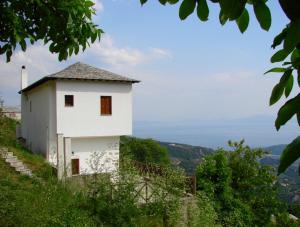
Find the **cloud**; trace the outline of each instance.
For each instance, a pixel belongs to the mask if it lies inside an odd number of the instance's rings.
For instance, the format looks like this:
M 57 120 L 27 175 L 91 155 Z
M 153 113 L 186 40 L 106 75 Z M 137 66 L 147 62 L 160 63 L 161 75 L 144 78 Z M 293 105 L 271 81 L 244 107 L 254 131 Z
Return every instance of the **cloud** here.
M 104 34 L 102 38 L 100 44 L 99 42 L 92 45 L 88 52 L 101 58 L 102 61 L 109 65 L 114 66 L 136 66 L 140 64 L 144 64 L 159 59 L 166 59 L 171 57 L 169 51 L 159 48 L 150 48 L 143 50 L 138 49 L 129 47 L 119 47 L 115 45 L 114 41 L 111 36 Z
M 104 8 L 103 5 L 102 1 L 98 0 L 94 0 L 95 5 L 94 6 L 95 11 L 96 9 L 96 13 L 102 12 Z
M 170 52 L 166 50 L 158 48 L 150 48 L 150 52 L 152 53 L 153 58 L 172 58 L 172 56 Z
M 102 37 L 101 41 L 93 44 L 84 52 L 72 57 L 68 61 L 58 62 L 57 54 L 51 54 L 49 51 L 49 46 L 38 43 L 32 46 L 28 46 L 26 53 L 18 50 L 12 55 L 11 62 L 7 63 L 4 55 L 0 56 L 0 91 L 5 94 L 1 94 L 8 102 L 12 98 L 10 94 L 16 94 L 20 87 L 20 71 L 22 65 L 26 65 L 29 76 L 29 84 L 39 79 L 44 76 L 58 71 L 73 63 L 80 61 L 113 71 L 119 72 L 122 74 L 123 68 L 127 68 L 141 66 L 152 62 L 159 59 L 166 59 L 170 57 L 169 51 L 159 48 L 147 48 L 146 50 L 130 47 L 118 47 L 114 42 L 112 37 L 106 34 Z M 16 96 L 12 99 L 16 100 Z

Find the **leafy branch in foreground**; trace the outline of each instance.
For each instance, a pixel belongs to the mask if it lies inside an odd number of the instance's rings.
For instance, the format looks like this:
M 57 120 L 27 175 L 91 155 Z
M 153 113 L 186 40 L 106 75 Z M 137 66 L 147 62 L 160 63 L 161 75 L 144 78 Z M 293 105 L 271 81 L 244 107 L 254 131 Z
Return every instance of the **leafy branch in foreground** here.
M 296 86 L 294 82 L 294 75 L 296 75 L 299 88 L 300 86 L 300 5 L 298 0 L 278 0 L 283 11 L 290 21 L 282 31 L 282 32 L 275 37 L 273 41 L 272 48 L 274 49 L 279 46 L 283 46 L 271 58 L 271 63 L 281 63 L 283 66 L 273 68 L 265 73 L 282 73 L 279 83 L 274 86 L 270 99 L 270 105 L 277 103 L 284 94 L 286 98 L 290 97 L 292 89 Z M 250 18 L 248 10 L 252 8 L 256 18 L 263 30 L 268 31 L 272 23 L 271 12 L 267 4 L 268 0 L 180 0 L 158 0 L 162 5 L 180 3 L 179 13 L 179 17 L 182 21 L 195 12 L 201 21 L 207 21 L 209 16 L 209 7 L 208 3 L 219 5 L 220 9 L 219 14 L 219 21 L 222 26 L 229 21 L 235 21 L 241 33 L 243 33 L 247 30 Z M 275 124 L 277 131 L 290 120 L 295 115 L 300 127 L 300 93 L 294 97 L 289 99 L 279 110 Z M 286 148 L 281 157 L 278 173 L 279 174 L 285 171 L 287 167 L 300 157 L 300 138 L 298 137 Z M 145 4 L 148 0 L 140 0 L 141 4 Z M 286 59 L 289 57 L 288 62 Z
M 62 0 L 58 1 L 54 0 L 35 0 L 29 1 L 5 0 L 0 2 L 0 55 L 6 54 L 7 63 L 18 46 L 25 52 L 30 41 L 31 45 L 40 40 L 45 44 L 50 43 L 49 50 L 53 53 L 57 53 L 59 61 L 65 60 L 74 53 L 77 54 L 82 49 L 83 51 L 98 38 L 99 40 L 103 31 L 96 26 L 92 21 L 92 15 L 95 15 L 94 3 L 89 0 Z

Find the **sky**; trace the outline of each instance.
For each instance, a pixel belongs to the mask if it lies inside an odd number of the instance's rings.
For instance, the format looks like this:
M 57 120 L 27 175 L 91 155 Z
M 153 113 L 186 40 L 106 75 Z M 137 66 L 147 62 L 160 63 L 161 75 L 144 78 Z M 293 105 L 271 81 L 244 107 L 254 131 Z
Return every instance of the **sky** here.
M 126 76 L 140 80 L 142 82 L 134 85 L 134 95 L 133 110 L 134 122 L 161 122 L 167 124 L 174 122 L 220 122 L 244 119 L 249 122 L 249 119 L 260 119 L 266 117 L 271 120 L 270 133 L 276 133 L 273 123 L 279 107 L 283 104 L 284 100 L 271 107 L 268 104 L 270 94 L 273 87 L 279 80 L 279 75 L 263 75 L 264 72 L 275 65 L 270 64 L 270 58 L 275 51 L 271 47 L 274 36 L 280 32 L 288 22 L 281 10 L 277 1 L 268 1 L 272 14 L 272 25 L 270 31 L 266 32 L 261 29 L 251 9 L 250 10 L 250 24 L 248 29 L 244 34 L 240 33 L 235 23 L 231 22 L 222 27 L 218 21 L 218 8 L 212 4 L 209 19 L 206 23 L 200 22 L 195 13 L 184 21 L 179 20 L 178 13 L 179 5 L 171 6 L 161 6 L 158 1 L 153 0 L 141 7 L 139 0 L 97 0 L 95 7 L 98 14 L 92 19 L 99 27 L 105 31 L 100 43 L 95 43 L 88 50 L 63 62 L 59 62 L 57 56 L 50 53 L 47 46 L 40 43 L 30 46 L 25 53 L 18 49 L 14 54 L 10 63 L 6 63 L 4 56 L 0 56 L 0 94 L 4 99 L 6 105 L 18 105 L 21 101 L 17 93 L 20 87 L 20 70 L 22 65 L 26 65 L 29 75 L 29 82 L 31 83 L 44 76 L 61 70 L 69 65 L 79 61 Z M 285 142 L 289 142 L 299 131 L 293 123 L 288 135 L 283 133 L 276 134 Z M 155 133 L 146 136 L 155 137 Z

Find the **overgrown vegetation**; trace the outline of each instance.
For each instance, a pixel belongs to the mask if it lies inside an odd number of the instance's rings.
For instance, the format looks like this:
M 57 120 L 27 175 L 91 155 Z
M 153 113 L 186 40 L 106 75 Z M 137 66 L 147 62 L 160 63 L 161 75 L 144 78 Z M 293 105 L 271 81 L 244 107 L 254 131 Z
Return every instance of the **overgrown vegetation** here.
M 101 174 L 79 178 L 80 184 L 67 184 L 57 181 L 56 177 L 52 175 L 51 168 L 42 157 L 33 154 L 19 145 L 16 140 L 14 134 L 16 122 L 1 115 L 0 140 L 0 146 L 6 146 L 20 157 L 26 164 L 30 166 L 39 178 L 30 178 L 18 174 L 0 158 L 0 226 L 142 226 L 258 226 L 296 226 L 300 224 L 291 219 L 284 204 L 279 201 L 275 183 L 277 179 L 273 168 L 259 164 L 258 159 L 264 155 L 264 151 L 249 148 L 242 143 L 230 143 L 235 150 L 231 152 L 221 149 L 211 155 L 206 156 L 197 169 L 197 195 L 187 198 L 184 193 L 184 176 L 182 171 L 172 169 L 169 165 L 169 160 L 165 149 L 161 149 L 159 144 L 151 140 L 144 140 L 124 138 L 121 150 L 123 159 L 118 173 L 112 176 Z M 160 175 L 147 174 L 142 176 L 127 157 L 140 161 L 153 162 L 164 165 L 164 172 Z M 142 188 L 146 181 L 149 187 L 147 191 Z M 138 152 L 138 149 L 144 149 L 145 155 Z M 142 198 L 149 194 L 147 202 Z
M 116 226 L 174 226 L 180 217 L 181 199 L 183 192 L 183 184 L 184 180 L 182 172 L 165 167 L 166 175 L 164 176 L 151 177 L 151 190 L 155 192 L 152 197 L 150 202 L 145 204 L 140 202 L 136 192 L 140 186 L 142 177 L 135 170 L 132 164 L 126 164 L 123 160 L 120 170 L 113 180 L 107 175 L 96 175 L 84 178 L 84 184 L 64 184 L 58 181 L 52 173 L 51 168 L 44 160 L 43 157 L 38 156 L 23 148 L 17 142 L 15 136 L 15 127 L 17 122 L 1 115 L 0 116 L 1 125 L 0 130 L 1 139 L 0 146 L 6 146 L 25 162 L 39 178 L 31 178 L 20 175 L 13 170 L 3 159 L 0 159 L 0 226 Z M 162 161 L 167 164 L 167 161 Z
M 206 157 L 203 162 L 199 165 L 197 169 L 198 191 L 204 193 L 210 200 L 218 217 L 216 221 L 224 226 L 270 226 L 268 225 L 280 226 L 284 223 L 288 226 L 300 224 L 289 220 L 286 206 L 279 199 L 276 185 L 274 184 L 277 180 L 275 170 L 269 166 L 261 165 L 258 161 L 266 152 L 260 149 L 251 149 L 242 142 L 238 143 L 228 143 L 235 151 L 227 151 L 220 149 L 214 154 Z M 276 222 L 271 221 L 271 216 L 275 217 Z
M 170 164 L 170 160 L 169 158 L 167 149 L 159 144 L 159 143 L 151 139 L 142 139 L 131 137 L 122 137 L 121 140 L 121 145 L 120 152 L 122 157 L 120 158 L 128 158 L 139 162 L 146 163 L 153 163 L 161 165 L 166 166 Z

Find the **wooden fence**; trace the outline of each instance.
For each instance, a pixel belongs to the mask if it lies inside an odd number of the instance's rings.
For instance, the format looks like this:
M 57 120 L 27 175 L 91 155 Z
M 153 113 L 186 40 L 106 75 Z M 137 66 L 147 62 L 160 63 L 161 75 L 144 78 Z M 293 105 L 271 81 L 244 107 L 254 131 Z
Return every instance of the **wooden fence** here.
M 150 163 L 145 164 L 140 162 L 134 161 L 133 163 L 135 167 L 139 172 L 142 176 L 156 175 L 164 177 L 167 177 L 165 167 L 158 165 Z M 186 176 L 185 179 L 185 189 L 186 193 L 189 193 L 195 195 L 196 193 L 196 177 L 194 176 Z M 151 178 L 145 178 L 144 183 L 145 190 L 148 191 L 148 188 L 152 186 L 150 185 L 151 181 Z

